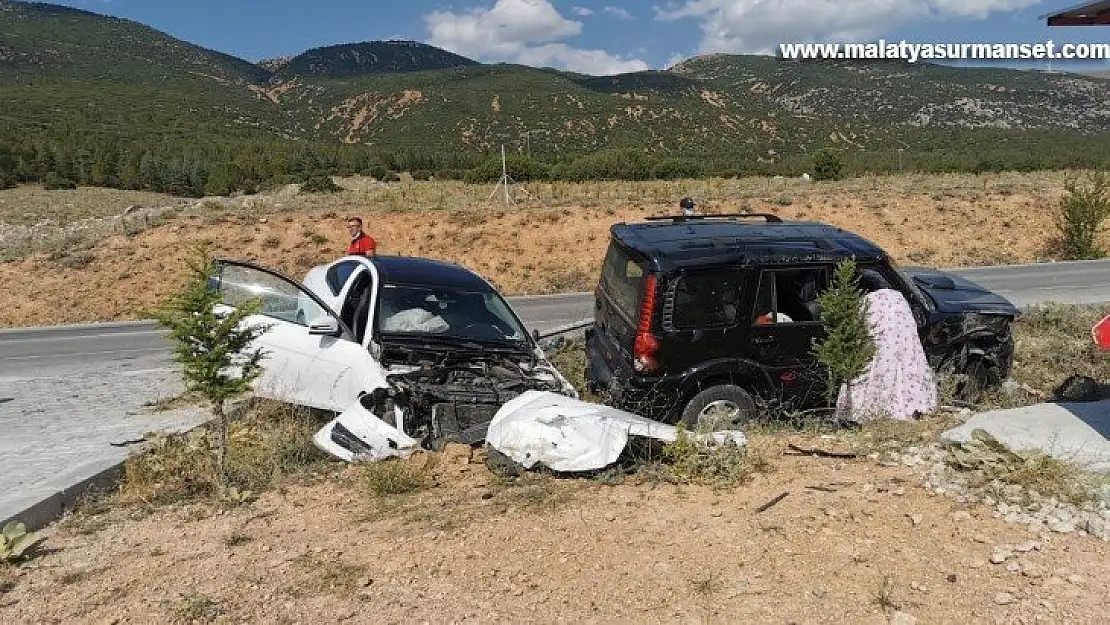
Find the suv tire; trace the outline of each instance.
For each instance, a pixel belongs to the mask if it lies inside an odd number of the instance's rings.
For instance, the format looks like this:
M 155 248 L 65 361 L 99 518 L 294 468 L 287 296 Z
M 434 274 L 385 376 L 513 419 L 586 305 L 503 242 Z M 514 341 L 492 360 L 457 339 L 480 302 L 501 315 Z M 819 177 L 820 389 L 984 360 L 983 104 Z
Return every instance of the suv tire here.
M 728 384 L 722 384 L 703 389 L 688 401 L 683 411 L 680 423 L 689 429 L 695 429 L 703 425 L 709 425 L 713 430 L 736 429 L 749 423 L 756 417 L 757 411 L 755 403 L 750 394 L 739 386 Z M 703 424 L 707 418 L 713 422 Z M 719 415 L 712 415 L 714 411 L 719 411 Z

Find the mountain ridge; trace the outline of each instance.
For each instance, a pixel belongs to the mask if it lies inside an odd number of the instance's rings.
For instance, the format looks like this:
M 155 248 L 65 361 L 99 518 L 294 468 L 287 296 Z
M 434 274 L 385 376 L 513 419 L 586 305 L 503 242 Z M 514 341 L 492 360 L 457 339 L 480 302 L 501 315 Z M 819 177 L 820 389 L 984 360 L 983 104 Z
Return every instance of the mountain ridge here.
M 685 60 L 667 69 L 599 76 L 507 63 L 483 63 L 419 42 L 402 39 L 325 45 L 295 55 L 252 63 L 175 38 L 140 23 L 57 5 L 0 0 L 0 108 L 8 112 L 0 126 L 0 142 L 58 142 L 69 136 L 100 136 L 172 150 L 174 146 L 223 146 L 247 139 L 361 147 L 373 152 L 424 151 L 442 159 L 449 154 L 486 155 L 504 144 L 513 151 L 556 162 L 603 150 L 630 149 L 670 158 L 720 158 L 746 163 L 775 163 L 829 146 L 876 159 L 899 148 L 951 158 L 957 151 L 981 151 L 977 159 L 1027 159 L 1032 146 L 1052 144 L 1056 160 L 1110 151 L 1110 80 L 1077 74 L 871 61 L 791 61 L 768 56 L 711 54 Z

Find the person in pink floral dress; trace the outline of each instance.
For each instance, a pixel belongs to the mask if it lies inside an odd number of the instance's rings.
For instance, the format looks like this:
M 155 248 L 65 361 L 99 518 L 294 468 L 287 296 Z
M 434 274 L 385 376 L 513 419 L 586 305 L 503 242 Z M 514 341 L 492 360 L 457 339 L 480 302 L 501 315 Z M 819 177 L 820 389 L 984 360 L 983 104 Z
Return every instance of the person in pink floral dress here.
M 863 270 L 859 284 L 866 293 L 867 319 L 875 347 L 874 357 L 861 374 L 849 384 L 842 385 L 837 403 L 837 414 L 843 419 L 858 423 L 862 423 L 884 418 L 910 420 L 935 410 L 939 402 L 935 378 L 919 338 L 917 325 L 908 302 L 900 292 L 891 288 L 882 276 L 872 270 Z

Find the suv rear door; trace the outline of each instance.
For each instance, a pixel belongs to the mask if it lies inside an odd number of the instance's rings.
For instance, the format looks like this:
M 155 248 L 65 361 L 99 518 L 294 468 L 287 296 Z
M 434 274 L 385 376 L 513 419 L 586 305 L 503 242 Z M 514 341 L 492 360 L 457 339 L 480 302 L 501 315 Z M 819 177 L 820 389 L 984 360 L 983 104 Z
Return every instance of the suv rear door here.
M 595 299 L 594 324 L 595 346 L 606 366 L 616 379 L 625 380 L 632 375 L 633 349 L 644 293 L 644 286 L 649 274 L 649 264 L 613 240 L 606 254 Z
M 821 318 L 816 296 L 828 286 L 831 275 L 831 267 L 822 264 L 777 268 L 767 268 L 760 271 L 753 307 L 750 314 L 749 352 L 752 358 L 766 369 L 772 381 L 778 386 L 782 400 L 795 407 L 811 406 L 821 399 L 825 388 L 825 375 L 812 353 L 813 341 L 824 336 L 826 329 Z
M 734 332 L 736 328 L 746 329 L 748 302 L 744 301 L 749 290 L 750 275 L 758 275 L 749 270 L 733 265 L 683 270 L 670 280 L 663 295 L 664 303 L 661 323 L 664 359 L 663 366 L 667 373 L 678 373 L 705 362 L 723 358 L 734 358 L 746 347 L 736 343 L 738 336 L 747 334 Z

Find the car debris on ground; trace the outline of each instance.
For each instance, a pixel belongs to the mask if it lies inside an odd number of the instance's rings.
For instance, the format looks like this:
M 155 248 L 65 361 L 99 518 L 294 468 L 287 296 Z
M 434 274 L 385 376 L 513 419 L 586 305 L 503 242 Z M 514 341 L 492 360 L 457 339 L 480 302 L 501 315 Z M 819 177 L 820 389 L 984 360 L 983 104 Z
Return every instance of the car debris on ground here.
M 540 466 L 559 472 L 581 472 L 602 469 L 616 462 L 632 437 L 643 437 L 671 443 L 678 439 L 680 428 L 611 407 L 543 391 L 528 391 L 502 406 L 490 424 L 486 439 L 488 445 L 528 469 Z M 690 433 L 694 437 L 722 445 L 728 441 L 742 447 L 747 443 L 743 432 L 731 430 L 710 433 Z

